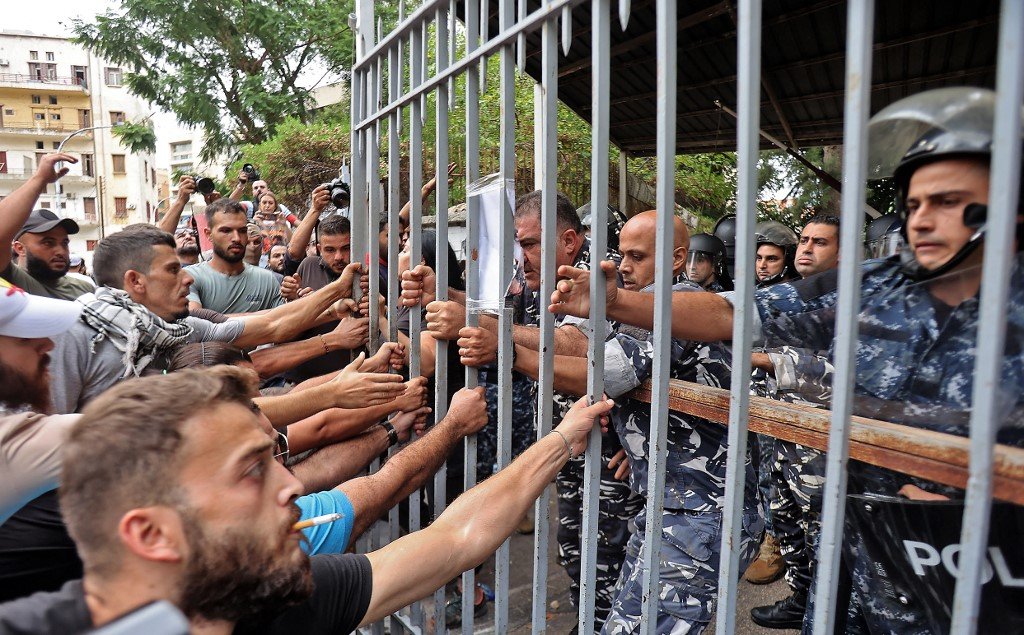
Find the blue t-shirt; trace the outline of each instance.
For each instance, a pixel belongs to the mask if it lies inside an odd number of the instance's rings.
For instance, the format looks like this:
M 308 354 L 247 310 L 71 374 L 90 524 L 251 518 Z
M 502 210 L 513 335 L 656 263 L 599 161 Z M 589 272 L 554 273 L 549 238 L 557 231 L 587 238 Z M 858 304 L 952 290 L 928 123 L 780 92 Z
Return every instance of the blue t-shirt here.
M 301 511 L 301 519 L 304 520 L 331 513 L 340 513 L 342 518 L 331 523 L 312 527 L 302 530 L 306 539 L 301 545 L 303 550 L 310 555 L 334 553 L 343 553 L 348 546 L 354 524 L 355 514 L 352 504 L 343 492 L 333 489 L 299 497 L 296 502 Z

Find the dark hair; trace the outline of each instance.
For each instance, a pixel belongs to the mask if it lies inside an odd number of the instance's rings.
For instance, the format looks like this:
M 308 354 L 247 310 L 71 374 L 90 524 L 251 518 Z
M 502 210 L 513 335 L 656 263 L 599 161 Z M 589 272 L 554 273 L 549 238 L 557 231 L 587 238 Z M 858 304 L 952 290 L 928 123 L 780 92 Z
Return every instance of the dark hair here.
M 160 505 L 179 507 L 185 504 L 178 481 L 185 424 L 201 413 L 225 403 L 236 403 L 249 409 L 257 382 L 255 374 L 247 370 L 222 366 L 214 369 L 184 370 L 173 374 L 131 379 L 117 384 L 90 403 L 70 431 L 63 449 L 63 469 L 59 493 L 60 507 L 69 532 L 75 542 L 87 573 L 102 575 L 115 571 L 121 561 L 122 549 L 119 543 L 117 525 L 124 513 L 132 509 Z
M 317 235 L 318 241 L 320 236 L 339 235 L 347 235 L 351 234 L 351 224 L 349 219 L 340 215 L 333 215 L 320 222 L 317 228 Z
M 242 214 L 248 216 L 245 208 L 239 201 L 229 198 L 221 198 L 206 206 L 205 211 L 205 215 L 208 225 L 212 227 L 214 215 L 218 213 L 235 214 Z
M 145 226 L 115 233 L 103 238 L 96 246 L 93 259 L 93 271 L 98 285 L 122 289 L 124 276 L 129 269 L 144 274 L 148 274 L 153 260 L 153 248 L 164 244 L 174 250 L 176 246 L 173 235 L 151 226 Z
M 557 191 L 555 199 L 556 207 L 557 226 L 560 231 L 571 229 L 577 233 L 582 234 L 584 230 L 583 226 L 575 207 L 566 194 Z M 515 203 L 515 218 L 521 218 L 528 215 L 540 216 L 541 210 L 542 190 L 535 190 L 519 197 Z
M 174 353 L 169 363 L 168 372 L 174 372 L 189 368 L 197 368 L 221 365 L 235 366 L 240 362 L 252 363 L 252 359 L 247 352 L 237 346 L 224 342 L 212 341 L 210 342 L 197 342 L 180 346 Z
M 834 226 L 838 228 L 840 225 L 840 219 L 833 215 L 825 213 L 818 213 L 808 220 L 804 225 L 805 226 L 811 224 L 821 224 Z
M 436 231 L 424 229 L 421 233 L 421 254 L 426 265 L 436 271 L 436 252 L 437 238 Z M 461 275 L 462 271 L 456 254 L 449 243 L 447 252 L 448 252 L 447 264 L 448 270 L 448 288 L 462 291 L 466 289 Z

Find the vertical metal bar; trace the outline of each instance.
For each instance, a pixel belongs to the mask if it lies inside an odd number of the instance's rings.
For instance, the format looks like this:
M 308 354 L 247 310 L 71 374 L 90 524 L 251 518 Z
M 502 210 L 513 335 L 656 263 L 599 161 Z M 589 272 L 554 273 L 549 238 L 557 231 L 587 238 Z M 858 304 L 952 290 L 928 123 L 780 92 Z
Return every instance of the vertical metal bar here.
M 1000 17 L 999 55 L 997 64 L 996 99 L 989 203 L 983 267 L 970 426 L 970 460 L 960 544 L 959 573 L 955 589 L 951 633 L 968 635 L 976 633 L 989 534 L 992 497 L 992 468 L 996 435 L 1002 424 L 1001 372 L 1005 348 L 1008 293 L 1011 272 L 1013 247 L 1020 185 L 1021 153 L 1021 104 L 1024 99 L 1024 55 L 1020 35 L 1024 30 L 1024 3 L 1004 0 Z
M 471 63 L 466 69 L 465 78 L 465 178 L 467 187 L 480 177 L 479 143 L 479 79 L 481 67 Z M 467 219 L 466 279 L 467 297 L 479 298 L 478 263 L 475 246 L 479 244 L 479 227 L 476 219 L 479 212 L 479 197 L 466 197 Z M 470 569 L 462 574 L 462 635 L 473 635 L 474 625 L 475 571 Z M 466 56 L 470 55 L 479 46 L 476 37 L 479 31 L 479 4 L 472 0 L 465 2 Z M 477 435 L 466 437 L 464 449 L 464 488 L 468 490 L 477 483 Z M 478 387 L 478 372 L 476 368 L 466 367 L 465 387 L 472 388 Z M 467 311 L 466 321 L 468 326 L 478 326 L 478 314 Z
M 456 23 L 457 5 L 456 0 L 449 0 L 448 19 L 448 24 L 447 29 L 449 36 L 449 43 L 447 59 L 451 64 L 456 58 L 456 33 L 457 35 Z M 448 100 L 450 110 L 455 104 L 455 79 L 453 78 L 448 84 Z
M 540 83 L 535 86 L 535 141 L 539 148 L 535 153 L 535 170 L 540 181 L 537 185 L 541 191 L 541 278 L 540 299 L 550 298 L 556 279 L 556 261 L 557 217 L 555 207 L 557 188 L 557 18 L 544 21 L 541 33 L 542 58 Z M 535 504 L 534 576 L 534 593 L 532 611 L 532 633 L 543 633 L 546 629 L 550 494 L 547 487 Z M 541 439 L 551 431 L 554 346 L 554 315 L 547 311 L 540 311 L 540 353 L 537 395 L 537 438 Z
M 410 122 L 409 157 L 409 171 L 410 233 L 408 247 L 411 263 L 421 262 L 422 230 L 422 202 L 421 198 L 423 151 L 423 137 L 422 99 L 413 99 L 409 107 Z M 422 375 L 420 350 L 421 322 L 421 315 L 419 311 L 411 311 L 409 331 L 410 354 L 409 372 L 410 378 Z M 410 74 L 411 88 L 415 89 L 423 81 L 422 72 L 422 29 L 412 28 L 410 39 Z M 409 496 L 409 531 L 417 531 L 422 527 L 421 510 L 421 493 L 418 489 Z M 412 605 L 412 622 L 422 629 L 424 620 L 421 602 L 417 602 Z M 398 226 L 390 228 L 390 231 L 396 231 Z
M 512 45 L 501 47 L 499 55 L 500 91 L 500 143 L 501 215 L 499 229 L 502 237 L 499 252 L 500 271 L 504 277 L 512 268 L 515 231 L 509 200 L 505 193 L 506 183 L 515 179 L 515 64 Z M 498 388 L 497 412 L 498 416 L 498 442 L 497 453 L 499 470 L 511 463 L 512 393 L 512 314 L 510 306 L 499 313 Z M 495 610 L 494 627 L 496 633 L 505 633 L 508 629 L 510 570 L 510 544 L 507 538 L 497 550 L 495 568 Z M 499 30 L 504 33 L 514 25 L 514 0 L 499 0 Z
M 428 75 L 428 63 L 429 59 L 428 52 L 429 43 L 428 26 L 428 20 L 423 20 L 421 28 L 421 46 L 420 59 L 421 65 L 419 71 L 419 80 L 421 84 Z M 421 105 L 421 124 L 425 124 L 426 120 L 428 92 L 424 92 L 420 97 Z
M 448 288 L 449 273 L 448 266 L 448 189 L 447 166 L 449 159 L 449 94 L 446 87 L 441 86 L 436 90 L 435 113 L 436 132 L 435 137 L 435 201 L 436 253 L 435 257 L 436 289 L 436 300 L 444 301 L 449 299 Z M 449 341 L 436 340 L 434 421 L 438 422 L 447 414 L 448 400 L 448 361 Z M 437 9 L 436 28 L 436 64 L 438 73 L 449 65 L 449 39 L 447 7 Z M 434 477 L 434 514 L 438 517 L 446 506 L 447 466 L 443 465 Z M 435 632 L 442 635 L 446 632 L 445 613 L 445 589 L 443 585 L 434 595 Z
M 867 122 L 870 112 L 870 97 L 874 4 L 873 0 L 852 0 L 848 7 L 846 89 L 844 112 L 844 139 L 842 213 L 840 235 L 840 259 L 834 359 L 835 375 L 823 505 L 823 520 L 819 548 L 813 625 L 815 635 L 824 635 L 833 631 L 835 618 L 834 603 L 837 590 L 844 521 L 849 443 L 849 426 L 853 402 L 853 388 L 856 378 L 856 361 L 861 273 L 861 241 L 865 202 L 867 142 Z
M 526 36 L 525 32 L 518 33 L 516 48 L 516 53 L 517 67 L 520 73 L 525 73 L 526 45 Z M 518 0 L 517 7 L 517 20 L 521 21 L 528 13 L 526 4 L 526 0 Z
M 401 204 L 401 109 L 397 108 L 389 115 L 388 154 L 388 219 L 389 227 L 398 227 Z M 403 90 L 402 67 L 402 44 L 400 40 L 389 52 L 389 100 L 396 101 L 401 97 Z M 388 314 L 393 317 L 388 321 L 389 341 L 398 341 L 397 314 L 400 289 L 399 281 L 395 275 L 388 275 Z M 399 236 L 394 232 L 388 232 L 388 272 L 397 271 L 398 262 Z M 391 542 L 398 538 L 400 530 L 398 506 L 389 510 L 388 528 Z M 391 632 L 396 633 L 397 622 L 392 619 Z
M 563 8 L 561 20 L 561 39 L 563 54 L 567 56 L 570 49 L 572 37 L 572 10 L 571 6 L 567 5 Z
M 631 9 L 631 0 L 619 0 L 618 5 L 620 25 L 623 32 L 626 30 L 628 25 Z
M 739 175 L 737 189 L 736 299 L 732 345 L 733 361 L 731 380 L 731 403 L 728 434 L 727 479 L 723 521 L 716 633 L 723 635 L 735 630 L 736 603 L 744 495 L 749 392 L 751 366 L 753 294 L 754 282 L 751 278 L 755 248 L 753 241 L 757 207 L 757 174 L 760 85 L 761 23 L 762 11 L 761 0 L 741 0 L 738 9 L 738 131 L 737 142 Z
M 618 204 L 619 210 L 623 215 L 628 217 L 628 154 L 625 149 L 620 149 L 618 167 L 618 180 L 619 184 L 618 199 Z
M 480 0 L 479 29 L 480 38 L 479 41 L 482 44 L 488 40 L 489 34 L 489 0 Z M 480 60 L 479 85 L 479 92 L 484 94 L 487 90 L 487 71 L 488 59 L 485 57 Z
M 364 262 L 365 256 L 368 207 L 366 184 L 365 142 L 366 136 L 365 131 L 355 130 L 353 134 L 352 147 L 352 175 L 350 209 L 351 233 L 351 256 L 354 261 Z M 355 72 L 352 78 L 352 112 L 353 120 L 360 120 L 364 114 L 365 101 L 363 97 L 365 82 L 365 72 Z M 353 289 L 353 295 L 357 298 L 361 295 L 358 288 Z
M 400 39 L 397 44 L 398 68 L 400 73 L 398 87 L 398 92 L 404 92 L 405 71 L 406 67 L 404 56 L 404 40 Z M 403 22 L 406 16 L 406 0 L 399 0 L 398 19 L 399 25 Z M 397 131 L 401 133 L 402 122 L 401 118 L 399 118 Z
M 602 289 L 605 285 L 600 263 L 607 256 L 607 228 L 609 125 L 610 91 L 609 49 L 611 10 L 610 0 L 594 0 L 591 10 L 592 20 L 592 110 L 591 189 L 591 229 L 590 233 L 591 265 L 590 283 L 592 289 Z M 596 584 L 600 483 L 602 463 L 602 438 L 599 428 L 591 430 L 585 460 L 583 481 L 580 559 L 581 573 L 578 623 L 580 633 L 593 633 Z M 601 293 L 594 293 L 591 298 L 590 323 L 591 332 L 588 344 L 589 365 L 587 387 L 590 403 L 601 400 L 604 390 L 604 350 L 606 323 L 605 296 Z M 563 50 L 567 50 L 565 36 L 571 26 L 571 11 L 562 11 Z
M 377 300 L 380 294 L 379 257 L 379 240 L 375 240 L 373 230 L 383 207 L 380 184 L 380 128 L 381 122 L 377 121 L 374 126 L 366 131 L 369 141 L 366 161 L 369 193 L 368 225 L 367 241 L 369 264 L 369 292 L 370 296 L 369 309 L 370 338 L 369 345 L 371 353 L 375 353 L 380 345 L 379 318 L 380 309 Z M 368 83 L 368 100 L 370 110 L 375 111 L 379 108 L 381 81 L 381 61 L 379 57 L 370 68 L 370 77 Z
M 657 149 L 657 188 L 656 201 L 658 229 L 656 240 L 655 309 L 652 336 L 654 342 L 671 342 L 671 322 L 672 253 L 674 245 L 676 116 L 677 55 L 676 3 L 670 0 L 659 0 L 657 7 Z M 640 633 L 656 633 L 660 598 L 659 585 L 665 470 L 667 450 L 669 356 L 669 346 L 656 346 L 652 372 L 653 392 L 650 419 L 648 494 L 646 504 L 646 525 L 641 558 L 643 563 L 641 624 Z

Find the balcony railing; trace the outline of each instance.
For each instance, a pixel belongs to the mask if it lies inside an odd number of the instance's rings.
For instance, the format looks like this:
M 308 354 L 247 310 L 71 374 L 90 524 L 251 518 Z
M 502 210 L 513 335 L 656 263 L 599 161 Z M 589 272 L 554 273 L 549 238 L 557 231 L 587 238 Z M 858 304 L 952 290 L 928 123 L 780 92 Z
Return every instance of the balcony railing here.
M 40 83 L 50 85 L 73 87 L 80 88 L 84 90 L 88 90 L 88 82 L 87 78 L 68 77 L 15 73 L 0 73 L 0 83 L 10 83 L 19 84 Z
M 34 121 L 30 122 L 8 121 L 4 121 L 0 127 L 0 132 L 23 132 L 36 134 L 73 132 L 83 127 L 77 122 L 72 122 L 54 121 L 51 120 L 47 121 Z M 83 135 L 91 135 L 91 132 L 84 132 Z

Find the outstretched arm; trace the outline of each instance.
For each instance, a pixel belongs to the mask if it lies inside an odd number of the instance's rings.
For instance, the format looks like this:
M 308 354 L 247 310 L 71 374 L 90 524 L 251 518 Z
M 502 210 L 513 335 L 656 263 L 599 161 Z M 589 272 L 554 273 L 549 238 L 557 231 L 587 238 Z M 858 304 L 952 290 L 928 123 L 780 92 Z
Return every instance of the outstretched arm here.
M 732 340 L 733 306 L 724 298 L 712 292 L 686 292 L 673 292 L 672 299 L 672 337 L 676 339 L 707 342 Z M 610 261 L 602 261 L 601 266 L 606 278 L 606 311 L 608 319 L 652 330 L 654 310 L 655 294 L 616 289 L 614 281 L 615 264 Z M 564 279 L 558 282 L 552 296 L 549 309 L 552 313 L 573 315 L 579 317 L 589 317 L 590 271 L 562 265 L 557 273 Z
M 305 257 L 308 244 L 319 221 L 320 215 L 330 201 L 330 192 L 323 184 L 313 189 L 311 200 L 311 206 L 306 215 L 294 231 L 288 244 L 288 256 L 295 261 L 300 261 Z
M 58 171 L 55 166 L 59 162 L 77 163 L 78 159 L 66 153 L 56 153 L 46 155 L 40 159 L 38 168 L 30 179 L 0 201 L 0 271 L 5 271 L 12 261 L 12 243 L 16 235 L 28 218 L 39 196 L 46 191 L 47 186 L 67 174 L 69 169 L 66 165 Z
M 344 492 L 356 511 L 351 540 L 356 538 L 385 513 L 425 483 L 441 466 L 454 446 L 465 437 L 482 429 L 487 422 L 487 409 L 483 388 L 460 390 L 453 398 L 447 416 L 434 426 L 419 440 L 409 445 L 393 456 L 374 474 L 343 483 L 338 489 Z
M 572 408 L 555 431 L 538 441 L 506 468 L 462 495 L 430 527 L 406 536 L 368 555 L 373 573 L 373 587 L 370 605 L 361 623 L 369 624 L 429 594 L 462 572 L 482 562 L 510 535 L 530 507 L 570 457 L 580 454 L 586 447 L 589 432 L 597 420 L 605 421 L 605 415 L 613 405 L 611 401 L 602 401 L 588 407 L 581 399 Z

